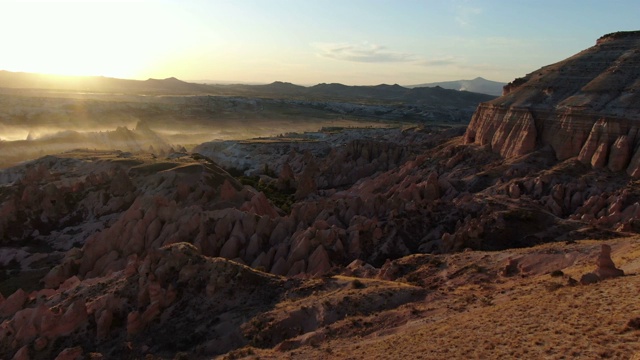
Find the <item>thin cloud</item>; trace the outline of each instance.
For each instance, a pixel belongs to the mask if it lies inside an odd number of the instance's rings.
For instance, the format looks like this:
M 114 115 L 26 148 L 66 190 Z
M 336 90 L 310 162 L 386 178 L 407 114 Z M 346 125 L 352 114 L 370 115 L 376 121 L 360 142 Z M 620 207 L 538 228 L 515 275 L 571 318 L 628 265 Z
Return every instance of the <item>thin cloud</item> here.
M 482 9 L 466 5 L 457 5 L 455 12 L 455 20 L 460 26 L 465 27 L 470 26 L 472 22 L 473 18 L 482 13 Z
M 470 64 L 463 66 L 466 68 L 471 69 L 477 71 L 499 71 L 504 70 L 504 67 L 500 67 L 495 65 L 483 63 L 479 63 L 481 64 Z
M 456 65 L 458 62 L 455 58 L 451 57 L 443 57 L 445 58 L 429 59 L 424 59 L 416 62 L 416 64 L 423 66 L 433 67 L 446 66 Z
M 427 67 L 445 67 L 458 69 L 460 71 L 485 72 L 493 72 L 501 70 L 502 68 L 491 64 L 483 63 L 470 63 L 468 59 L 458 58 L 451 56 L 446 57 L 430 59 L 423 59 L 415 62 L 415 64 L 420 66 Z
M 360 44 L 332 43 L 315 44 L 315 46 L 320 51 L 318 56 L 344 61 L 371 63 L 381 63 L 408 62 L 416 60 L 416 55 L 409 53 L 396 52 L 388 49 L 384 46 L 366 43 Z

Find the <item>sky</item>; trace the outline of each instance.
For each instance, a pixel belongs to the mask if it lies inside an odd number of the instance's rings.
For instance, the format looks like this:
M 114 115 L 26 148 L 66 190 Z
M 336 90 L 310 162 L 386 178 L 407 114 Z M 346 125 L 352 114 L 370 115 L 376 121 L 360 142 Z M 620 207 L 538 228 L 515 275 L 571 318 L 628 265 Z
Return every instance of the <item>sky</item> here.
M 617 31 L 639 30 L 640 0 L 477 0 L 207 0 L 143 1 L 22 1 L 0 0 L 0 70 L 34 72 L 67 75 L 92 75 L 136 79 L 175 77 L 189 81 L 264 83 L 283 81 L 304 85 L 335 82 L 351 85 L 397 84 L 406 85 L 481 77 L 496 81 L 508 82 L 544 66 L 564 59 L 595 44 L 596 39 L 605 34 Z

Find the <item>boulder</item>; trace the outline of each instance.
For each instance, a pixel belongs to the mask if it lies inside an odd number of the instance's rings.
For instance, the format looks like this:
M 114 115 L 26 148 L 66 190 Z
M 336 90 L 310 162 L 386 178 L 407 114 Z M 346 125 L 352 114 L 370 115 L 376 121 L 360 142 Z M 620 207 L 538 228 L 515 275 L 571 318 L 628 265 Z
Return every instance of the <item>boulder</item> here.
M 583 275 L 582 276 L 580 280 L 580 284 L 585 285 L 593 284 L 598 282 L 601 280 L 599 276 L 594 273 L 591 272 Z

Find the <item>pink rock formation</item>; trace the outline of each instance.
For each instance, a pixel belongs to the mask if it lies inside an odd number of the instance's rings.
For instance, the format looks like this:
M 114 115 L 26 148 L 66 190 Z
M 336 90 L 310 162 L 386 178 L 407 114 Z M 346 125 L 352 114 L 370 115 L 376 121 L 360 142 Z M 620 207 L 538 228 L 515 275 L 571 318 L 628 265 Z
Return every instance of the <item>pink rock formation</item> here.
M 607 164 L 608 154 L 608 145 L 605 143 L 600 143 L 598 146 L 591 159 L 591 166 L 595 168 L 603 168 Z
M 26 345 L 22 347 L 17 351 L 12 359 L 13 360 L 28 360 L 30 359 L 29 352 L 29 347 Z
M 631 144 L 628 135 L 620 135 L 611 147 L 610 151 L 610 155 L 608 161 L 608 166 L 610 170 L 616 172 L 624 170 L 627 165 L 629 164 L 631 151 Z
M 56 360 L 80 360 L 84 358 L 83 355 L 83 351 L 82 347 L 78 346 L 77 347 L 69 348 L 64 349 L 55 359 Z
M 596 45 L 563 61 L 542 68 L 506 86 L 502 97 L 480 105 L 473 117 L 464 138 L 465 143 L 485 145 L 505 157 L 516 157 L 530 152 L 543 145 L 549 145 L 554 151 L 557 158 L 561 160 L 576 156 L 583 162 L 596 167 L 608 167 L 613 171 L 626 170 L 631 176 L 640 177 L 638 148 L 640 144 L 636 123 L 640 118 L 640 87 L 635 70 L 640 62 L 640 53 L 634 50 L 640 47 L 640 32 L 622 32 L 606 35 L 599 39 Z
M 132 336 L 138 334 L 142 329 L 144 325 L 142 322 L 141 316 L 139 312 L 137 311 L 132 311 L 134 312 L 130 312 L 127 316 L 127 323 L 126 327 L 127 335 Z
M 289 163 L 290 162 L 285 162 L 282 167 L 282 169 L 278 177 L 277 184 L 278 189 L 283 190 L 295 189 L 296 187 L 295 175 Z
M 103 310 L 100 314 L 96 321 L 97 333 L 97 339 L 102 340 L 108 338 L 108 337 L 113 320 L 113 313 L 109 310 Z
M 220 198 L 224 201 L 233 201 L 237 199 L 238 197 L 238 192 L 237 190 L 232 184 L 229 180 L 225 180 L 220 190 Z
M 19 289 L 16 291 L 6 299 L 0 303 L 0 317 L 6 317 L 12 315 L 22 308 L 27 299 L 27 294 L 21 289 Z
M 520 273 L 519 263 L 518 259 L 510 258 L 509 258 L 507 262 L 504 266 L 500 271 L 500 275 L 507 277 L 515 275 L 519 273 Z
M 611 258 L 611 247 L 606 244 L 601 244 L 601 250 L 596 261 L 596 271 L 585 274 L 581 277 L 580 282 L 581 284 L 586 285 L 595 283 L 605 279 L 623 276 L 624 274 L 623 270 L 616 268 Z
M 315 170 L 315 166 L 308 166 L 304 169 L 306 170 L 300 175 L 296 181 L 298 185 L 295 195 L 297 200 L 303 199 L 317 190 L 317 183 L 315 179 L 316 174 Z
M 48 342 L 46 338 L 42 337 L 38 337 L 34 342 L 33 346 L 35 351 L 40 352 L 44 350 L 48 344 Z
M 84 299 L 79 299 L 74 302 L 68 308 L 59 321 L 58 325 L 55 329 L 55 333 L 54 337 L 67 335 L 74 331 L 81 326 L 85 324 L 88 320 L 88 316 L 86 307 Z
M 624 274 L 623 270 L 616 268 L 616 267 L 611 258 L 611 247 L 606 244 L 602 244 L 600 253 L 597 260 L 597 268 L 594 273 L 602 279 L 617 277 L 625 275 Z
M 308 273 L 314 276 L 321 275 L 329 271 L 331 266 L 328 254 L 322 245 L 319 245 L 309 258 Z

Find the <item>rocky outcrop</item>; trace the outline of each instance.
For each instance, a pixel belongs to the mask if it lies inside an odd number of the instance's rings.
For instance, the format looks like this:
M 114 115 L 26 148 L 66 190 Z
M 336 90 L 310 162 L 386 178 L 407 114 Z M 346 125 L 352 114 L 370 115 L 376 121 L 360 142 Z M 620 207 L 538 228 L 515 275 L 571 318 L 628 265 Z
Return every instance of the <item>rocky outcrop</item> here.
M 600 253 L 597 260 L 597 268 L 595 272 L 601 279 L 604 279 L 622 276 L 624 275 L 624 271 L 617 268 L 611 258 L 611 246 L 606 244 L 602 244 Z
M 611 258 L 611 246 L 606 244 L 601 244 L 601 250 L 596 260 L 596 270 L 592 272 L 583 275 L 580 280 L 580 283 L 584 285 L 592 284 L 609 278 L 624 276 L 624 271 L 617 268 Z
M 433 271 L 446 269 L 433 254 L 471 250 L 499 250 L 547 242 L 618 236 L 618 232 L 640 232 L 640 191 L 624 176 L 611 175 L 619 156 L 632 147 L 630 137 L 616 137 L 608 149 L 600 149 L 601 130 L 592 133 L 593 152 L 585 150 L 586 165 L 579 157 L 559 162 L 551 148 L 527 154 L 523 147 L 504 146 L 520 131 L 503 124 L 496 132 L 506 154 L 522 154 L 509 160 L 484 148 L 461 144 L 460 132 L 417 129 L 374 131 L 382 137 L 349 141 L 326 153 L 321 143 L 315 151 L 272 153 L 283 165 L 249 185 L 240 184 L 250 177 L 233 177 L 204 154 L 173 153 L 162 159 L 148 155 L 90 151 L 46 157 L 11 169 L 0 192 L 0 228 L 9 247 L 0 250 L 0 272 L 5 300 L 0 302 L 0 350 L 12 354 L 54 357 L 70 346 L 82 345 L 83 356 L 95 350 L 114 358 L 136 358 L 148 353 L 161 354 L 165 345 L 207 355 L 247 345 L 248 338 L 270 346 L 287 338 L 310 332 L 347 314 L 341 310 L 347 303 L 306 306 L 303 310 L 274 306 L 290 314 L 251 320 L 246 310 L 258 306 L 274 309 L 273 299 L 299 304 L 299 292 L 314 293 L 317 285 L 339 273 L 396 281 L 405 277 L 412 266 L 402 260 L 420 255 Z M 534 260 L 515 256 L 499 259 L 506 280 L 531 275 Z M 342 285 L 359 293 L 378 286 L 341 278 Z M 561 268 L 565 255 L 535 266 L 548 272 Z M 284 195 L 291 196 L 287 212 L 270 201 Z M 440 281 L 420 275 L 405 279 L 435 285 Z M 111 348 L 114 343 L 132 345 L 135 355 Z M 305 192 L 295 201 L 292 189 L 278 186 L 287 184 Z M 612 270 L 603 256 L 601 273 Z M 265 333 L 266 323 L 280 324 Z M 306 289 L 292 290 L 304 281 Z M 477 276 L 487 276 L 479 267 Z
M 535 71 L 505 86 L 503 96 L 499 98 L 480 105 L 473 117 L 464 138 L 465 143 L 482 145 L 507 158 L 521 156 L 543 146 L 550 146 L 559 160 L 577 157 L 582 162 L 597 168 L 607 167 L 613 171 L 624 171 L 634 177 L 640 177 L 640 138 L 638 134 L 638 123 L 640 119 L 640 84 L 637 69 L 640 64 L 640 32 L 623 32 L 602 36 L 596 45 L 567 59 Z
M 72 359 L 82 358 L 83 348 L 79 346 L 63 349 L 57 347 L 66 344 L 88 344 L 77 339 L 93 339 L 90 343 L 105 344 L 99 349 L 112 357 L 122 358 L 110 344 L 113 339 L 127 339 L 131 341 L 141 334 L 159 339 L 153 346 L 158 349 L 175 347 L 177 343 L 186 341 L 192 334 L 179 335 L 176 330 L 200 317 L 205 308 L 212 314 L 235 313 L 234 307 L 240 299 L 254 303 L 253 308 L 258 309 L 266 305 L 265 299 L 277 299 L 276 295 L 281 292 L 284 280 L 223 259 L 204 258 L 192 244 L 178 243 L 151 251 L 145 258 L 130 257 L 127 271 L 111 274 L 96 281 L 78 281 L 71 287 L 60 286 L 47 296 L 32 295 L 39 301 L 29 304 L 16 303 L 13 298 L 25 296 L 21 289 L 1 304 L 9 303 L 19 308 L 13 312 L 0 314 L 0 350 L 4 354 L 15 353 L 18 357 L 28 353 L 22 348 L 35 349 L 39 355 L 49 358 Z M 239 327 L 244 322 L 241 315 L 218 321 L 220 326 L 208 328 L 208 340 L 219 339 L 219 343 L 206 351 L 211 354 L 222 353 L 244 343 Z M 238 309 L 244 314 L 251 315 L 255 310 Z M 249 298 L 249 294 L 262 293 L 263 297 Z M 226 328 L 225 332 L 219 332 L 219 328 Z

